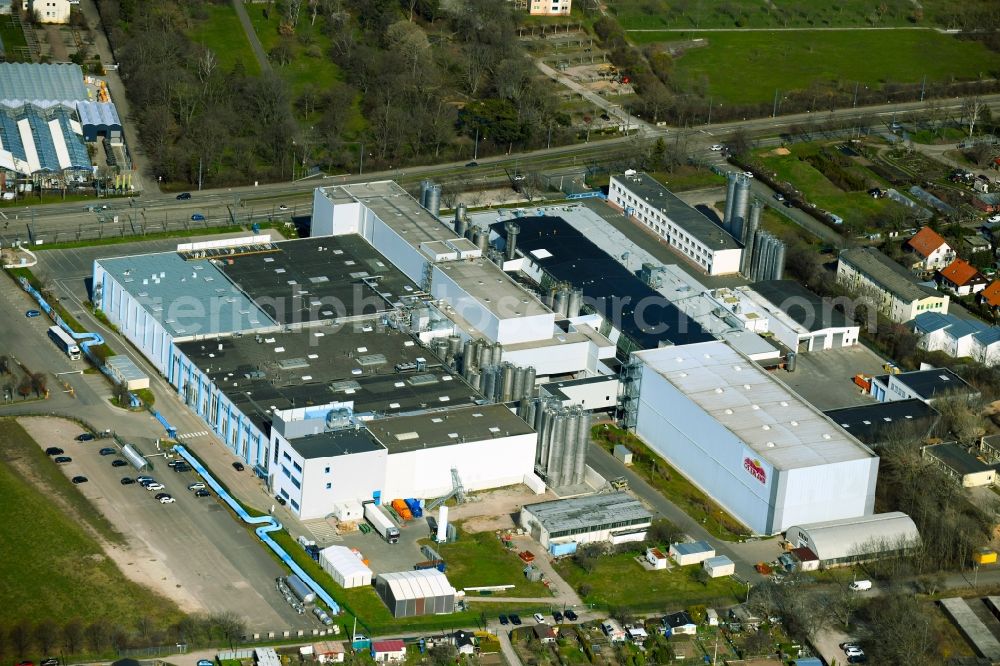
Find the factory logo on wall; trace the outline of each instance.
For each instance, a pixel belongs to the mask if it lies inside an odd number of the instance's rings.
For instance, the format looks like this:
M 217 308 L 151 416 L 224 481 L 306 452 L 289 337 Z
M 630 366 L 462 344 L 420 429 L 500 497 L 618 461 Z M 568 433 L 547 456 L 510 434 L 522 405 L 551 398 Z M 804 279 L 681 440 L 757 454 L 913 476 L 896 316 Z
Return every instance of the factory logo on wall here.
M 744 458 L 744 468 L 755 478 L 762 483 L 766 484 L 767 480 L 767 473 L 759 460 L 748 456 Z

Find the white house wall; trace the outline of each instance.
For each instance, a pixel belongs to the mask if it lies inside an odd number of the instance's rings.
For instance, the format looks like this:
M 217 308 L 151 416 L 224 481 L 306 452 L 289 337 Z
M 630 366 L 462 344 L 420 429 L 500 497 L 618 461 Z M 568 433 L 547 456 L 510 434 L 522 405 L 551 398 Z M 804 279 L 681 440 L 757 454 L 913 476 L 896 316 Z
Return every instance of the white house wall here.
M 456 468 L 466 491 L 520 484 L 526 475 L 533 473 L 535 453 L 536 433 L 525 434 L 390 454 L 386 464 L 384 498 L 432 498 L 446 494 L 452 490 L 451 468 Z

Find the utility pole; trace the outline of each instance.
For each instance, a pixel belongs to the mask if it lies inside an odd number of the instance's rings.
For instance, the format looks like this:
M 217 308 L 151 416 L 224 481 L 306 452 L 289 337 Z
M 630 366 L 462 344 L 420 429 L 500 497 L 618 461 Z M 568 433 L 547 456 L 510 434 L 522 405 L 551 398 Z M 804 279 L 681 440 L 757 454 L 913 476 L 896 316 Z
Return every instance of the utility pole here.
M 920 99 L 922 103 L 924 100 L 926 88 L 926 74 L 923 78 Z
M 203 159 L 199 156 L 199 161 L 198 184 L 198 191 L 202 191 L 202 173 Z
M 856 82 L 854 94 L 853 104 L 853 108 L 857 108 L 857 101 L 860 82 Z
M 479 133 L 479 129 L 477 126 L 476 130 L 474 150 L 474 155 L 473 159 L 474 161 L 478 159 L 478 149 Z M 551 135 L 551 129 L 550 131 L 550 137 Z
M 775 92 L 773 105 L 772 118 L 775 118 L 776 116 L 778 104 L 779 90 L 776 88 Z
M 713 104 L 713 98 L 710 97 L 708 111 L 708 116 L 707 120 L 706 125 L 711 125 L 711 120 Z
M 359 175 L 363 175 L 363 166 L 364 146 L 363 142 L 360 142 L 360 148 L 359 171 Z

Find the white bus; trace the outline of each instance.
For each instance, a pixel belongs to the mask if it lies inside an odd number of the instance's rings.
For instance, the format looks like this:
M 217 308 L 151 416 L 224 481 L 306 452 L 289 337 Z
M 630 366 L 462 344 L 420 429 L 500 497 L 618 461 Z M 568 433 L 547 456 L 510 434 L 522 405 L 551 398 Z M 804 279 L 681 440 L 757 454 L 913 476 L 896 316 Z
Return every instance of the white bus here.
M 48 335 L 57 346 L 72 360 L 80 360 L 81 356 L 81 351 L 76 341 L 70 336 L 59 326 L 53 326 L 48 329 Z

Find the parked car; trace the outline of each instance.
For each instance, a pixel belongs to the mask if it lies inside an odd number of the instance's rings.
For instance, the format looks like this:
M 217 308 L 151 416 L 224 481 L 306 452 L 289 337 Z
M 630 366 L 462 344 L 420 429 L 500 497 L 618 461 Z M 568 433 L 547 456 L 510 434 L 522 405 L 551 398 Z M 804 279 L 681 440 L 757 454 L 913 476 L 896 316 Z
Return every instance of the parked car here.
M 753 172 L 749 171 L 745 171 L 744 170 L 743 175 L 750 179 L 754 178 L 754 176 Z
M 720 144 L 713 144 L 710 148 L 711 151 L 715 152 L 719 152 L 723 150 L 723 146 Z
M 196 482 L 189 485 L 188 484 L 188 489 L 191 490 L 196 490 L 205 489 L 206 485 L 202 482 Z
M 64 454 L 64 449 L 57 447 L 48 447 L 45 451 L 46 455 L 52 456 Z
M 83 433 L 77 436 L 76 436 L 75 440 L 79 442 L 87 442 L 92 441 L 96 438 L 92 433 Z
M 193 221 L 203 221 L 206 219 L 204 215 L 199 213 L 194 213 L 196 214 L 192 214 L 191 219 Z
M 241 472 L 245 470 L 245 466 L 240 462 L 237 461 L 232 463 L 233 468 L 237 471 Z
M 39 310 L 33 309 L 31 309 L 26 311 L 25 316 L 28 318 L 33 318 L 38 317 L 42 314 Z
M 855 645 L 851 645 L 843 649 L 845 653 L 848 657 L 853 656 L 859 656 L 864 655 L 864 651 L 859 647 Z
M 72 458 L 68 456 L 57 456 L 53 459 L 56 464 L 64 464 L 72 462 Z
M 195 491 L 194 495 L 197 497 L 208 497 L 212 494 L 206 489 L 200 489 Z
M 187 200 L 191 199 L 192 194 L 188 192 L 179 193 L 176 197 L 177 200 Z
M 994 214 L 989 216 L 987 219 L 988 222 L 993 223 L 1000 222 L 1000 213 L 996 214 Z
M 280 495 L 276 495 L 275 498 L 279 505 L 285 506 L 287 504 L 287 500 L 283 497 Z
M 500 624 L 503 625 L 508 625 L 509 621 L 506 615 L 502 614 L 500 614 L 498 618 Z
M 101 456 L 114 455 L 117 451 L 113 448 L 110 447 L 100 448 L 99 453 Z
M 172 468 L 180 464 L 183 464 L 183 460 L 172 460 L 167 463 L 168 467 Z
M 288 206 L 284 204 L 282 204 L 278 206 L 278 210 L 281 211 L 286 211 L 288 210 Z
M 135 478 L 136 482 L 141 484 L 154 481 L 153 477 L 141 475 Z
M 155 498 L 159 500 L 165 497 L 169 497 L 171 496 L 167 493 L 159 493 L 155 495 Z
M 872 589 L 873 585 L 870 580 L 865 579 L 855 581 L 850 584 L 850 589 L 856 591 L 867 591 Z
M 568 620 L 572 621 L 576 621 L 578 618 L 577 614 L 572 610 L 566 610 L 564 614 L 565 618 Z
M 511 624 L 516 626 L 522 624 L 522 622 L 518 614 L 510 614 L 509 617 Z
M 71 478 L 72 483 L 79 485 L 88 481 L 88 478 L 84 476 L 75 476 Z
M 562 622 L 563 618 L 563 613 L 557 610 L 552 613 L 554 621 L 558 623 L 558 622 Z
M 860 650 L 861 648 L 859 644 L 852 642 L 844 642 L 839 644 L 840 648 L 845 651 L 849 649 L 856 649 Z
M 176 501 L 172 496 L 167 495 L 159 499 L 160 504 L 166 504 L 173 503 Z
M 773 196 L 774 199 L 779 202 L 784 202 L 785 200 L 784 196 L 780 193 L 775 193 Z
M 60 662 L 59 658 L 46 658 L 41 661 L 40 662 L 39 666 L 59 666 Z
M 129 464 L 125 461 L 120 459 L 116 459 L 111 462 L 112 467 L 123 467 Z
M 193 470 L 190 466 L 185 463 L 173 466 L 173 472 L 178 473 L 187 472 Z
M 465 164 L 466 167 L 476 167 L 478 166 L 478 162 L 476 161 L 471 161 Z
M 545 617 L 540 613 L 533 613 L 533 618 L 537 623 L 541 624 L 545 623 Z
M 165 485 L 155 482 L 147 484 L 143 485 L 147 490 L 152 491 L 159 491 L 165 489 Z
M 130 477 L 123 477 L 120 481 L 121 485 L 131 485 L 136 483 L 135 479 L 134 479 Z

